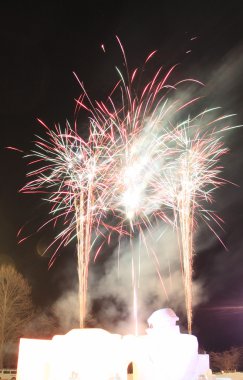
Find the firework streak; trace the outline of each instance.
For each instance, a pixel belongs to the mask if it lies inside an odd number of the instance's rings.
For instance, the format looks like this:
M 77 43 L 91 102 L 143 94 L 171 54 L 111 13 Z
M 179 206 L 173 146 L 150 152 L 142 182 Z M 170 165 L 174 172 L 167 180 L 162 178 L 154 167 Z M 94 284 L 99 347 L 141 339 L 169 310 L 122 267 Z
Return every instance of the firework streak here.
M 35 168 L 27 174 L 30 180 L 20 191 L 27 193 L 43 192 L 51 206 L 49 222 L 56 222 L 60 219 L 64 219 L 64 227 L 54 240 L 57 246 L 50 262 L 52 264 L 61 246 L 66 245 L 75 238 L 77 242 L 80 306 L 80 326 L 84 327 L 89 260 L 91 252 L 98 235 L 109 236 L 115 230 L 121 237 L 126 234 L 132 239 L 135 230 L 144 240 L 143 229 L 150 229 L 154 220 L 159 219 L 172 225 L 177 231 L 184 284 L 186 309 L 189 333 L 192 327 L 192 283 L 194 247 L 193 242 L 193 233 L 199 216 L 214 231 L 209 222 L 214 221 L 220 226 L 221 222 L 218 216 L 204 205 L 213 202 L 213 191 L 227 181 L 219 177 L 222 168 L 219 163 L 221 158 L 227 151 L 222 142 L 223 132 L 229 128 L 226 124 L 228 115 L 213 119 L 214 109 L 204 111 L 191 118 L 185 115 L 187 108 L 193 109 L 199 98 L 184 101 L 178 88 L 189 82 L 201 86 L 201 82 L 191 79 L 187 79 L 174 83 L 171 78 L 176 66 L 172 67 L 163 75 L 161 66 L 142 88 L 137 87 L 140 70 L 136 69 L 130 75 L 123 47 L 118 39 L 127 71 L 125 76 L 117 69 L 120 78 L 106 102 L 91 101 L 82 84 L 76 76 L 82 89 L 82 95 L 76 101 L 78 114 L 81 109 L 89 114 L 89 135 L 87 139 L 80 137 L 77 125 L 73 128 L 67 123 L 64 132 L 58 125 L 51 129 L 41 122 L 46 132 L 45 138 L 37 137 L 35 148 L 27 157 Z M 115 216 L 116 224 L 107 223 L 109 214 Z M 146 60 L 146 65 L 154 55 L 153 51 Z M 101 246 L 94 253 L 95 258 L 101 250 Z

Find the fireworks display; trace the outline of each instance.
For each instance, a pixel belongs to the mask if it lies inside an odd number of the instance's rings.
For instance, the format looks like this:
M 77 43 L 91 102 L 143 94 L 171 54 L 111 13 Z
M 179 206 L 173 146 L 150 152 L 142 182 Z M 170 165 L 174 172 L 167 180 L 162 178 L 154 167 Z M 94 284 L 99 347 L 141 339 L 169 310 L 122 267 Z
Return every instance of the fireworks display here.
M 57 223 L 59 219 L 63 220 L 63 228 L 51 245 L 56 245 L 50 264 L 54 262 L 57 253 L 61 247 L 76 238 L 77 247 L 80 305 L 80 326 L 84 327 L 86 312 L 88 271 L 91 252 L 95 257 L 100 253 L 102 246 L 93 251 L 96 237 L 109 235 L 115 230 L 119 235 L 119 240 L 126 234 L 132 239 L 136 230 L 143 242 L 143 231 L 151 228 L 154 220 L 159 219 L 171 225 L 177 232 L 185 294 L 185 302 L 189 333 L 192 328 L 192 285 L 194 244 L 193 233 L 199 218 L 203 220 L 213 232 L 212 221 L 220 226 L 221 220 L 212 209 L 206 206 L 213 203 L 213 191 L 227 181 L 219 177 L 222 170 L 220 159 L 227 152 L 222 139 L 227 126 L 227 116 L 213 118 L 215 109 L 205 110 L 200 113 L 193 112 L 193 105 L 198 104 L 199 98 L 185 100 L 178 88 L 192 82 L 201 87 L 201 82 L 191 79 L 187 79 L 173 82 L 172 78 L 176 65 L 164 73 L 161 66 L 142 88 L 138 86 L 140 70 L 136 69 L 130 75 L 123 47 L 118 39 L 127 71 L 125 76 L 118 68 L 119 80 L 108 98 L 107 102 L 91 101 L 80 81 L 82 93 L 77 102 L 77 112 L 82 109 L 88 112 L 89 138 L 82 137 L 78 131 L 78 123 L 72 128 L 68 123 L 63 131 L 59 126 L 51 129 L 41 122 L 46 132 L 45 138 L 36 137 L 35 147 L 27 157 L 34 169 L 28 173 L 29 182 L 20 190 L 26 193 L 43 193 L 51 207 L 49 222 Z M 115 216 L 116 223 L 107 223 L 109 215 Z M 146 65 L 156 52 L 152 52 L 145 61 Z M 194 116 L 188 116 L 189 110 Z M 136 284 L 134 279 L 134 293 Z
M 31 164 L 38 165 L 37 169 L 29 172 L 28 176 L 35 179 L 28 182 L 20 191 L 27 192 L 43 192 L 51 205 L 50 218 L 49 222 L 57 223 L 61 217 L 64 221 L 64 227 L 52 244 L 58 243 L 50 263 L 52 265 L 61 246 L 66 245 L 75 237 L 77 238 L 77 247 L 80 300 L 80 324 L 83 328 L 85 315 L 88 269 L 91 246 L 92 228 L 100 226 L 107 208 L 106 201 L 110 191 L 104 176 L 110 168 L 111 160 L 109 154 L 109 143 L 106 132 L 94 128 L 90 129 L 89 141 L 85 141 L 67 124 L 64 133 L 57 127 L 51 131 L 46 125 L 46 139 L 37 137 L 36 148 L 28 157 L 35 157 Z
M 174 213 L 174 224 L 177 231 L 184 283 L 186 311 L 187 311 L 188 331 L 191 332 L 192 326 L 192 290 L 193 256 L 194 251 L 193 238 L 193 233 L 195 229 L 196 217 L 199 216 L 208 224 L 211 219 L 220 225 L 220 220 L 214 211 L 205 208 L 205 203 L 213 203 L 213 198 L 212 191 L 221 185 L 225 182 L 219 175 L 222 169 L 219 163 L 221 156 L 227 152 L 220 138 L 214 130 L 205 132 L 209 125 L 203 123 L 203 115 L 199 115 L 193 120 L 188 120 L 177 127 L 176 133 L 178 156 L 172 163 L 168 169 L 168 175 L 166 175 L 169 204 L 172 205 Z

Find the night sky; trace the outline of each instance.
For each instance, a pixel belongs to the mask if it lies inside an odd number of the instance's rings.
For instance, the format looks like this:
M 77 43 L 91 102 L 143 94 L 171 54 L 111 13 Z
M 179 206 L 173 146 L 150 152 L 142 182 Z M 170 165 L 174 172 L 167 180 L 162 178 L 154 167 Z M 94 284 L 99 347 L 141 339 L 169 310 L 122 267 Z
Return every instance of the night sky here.
M 0 46 L 1 50 L 0 69 L 1 186 L 0 193 L 0 262 L 14 262 L 19 271 L 28 278 L 33 288 L 34 301 L 42 308 L 48 307 L 77 285 L 75 245 L 65 248 L 53 267 L 48 270 L 49 257 L 41 255 L 56 233 L 50 227 L 32 235 L 48 215 L 49 207 L 38 195 L 20 195 L 19 190 L 26 182 L 27 164 L 20 153 L 6 149 L 9 145 L 28 151 L 33 148 L 34 135 L 43 133 L 37 118 L 42 120 L 50 127 L 56 123 L 64 125 L 66 120 L 74 121 L 75 100 L 81 91 L 73 72 L 82 80 L 91 98 L 104 100 L 118 79 L 115 66 L 122 64 L 122 57 L 115 36 L 119 36 L 123 44 L 131 69 L 140 66 L 151 51 L 158 50 L 156 59 L 162 66 L 169 67 L 178 63 L 178 76 L 195 77 L 205 83 L 205 101 L 208 106 L 221 106 L 225 113 L 235 114 L 233 125 L 243 124 L 243 37 L 242 14 L 240 2 L 232 1 L 225 6 L 220 2 L 194 2 L 193 6 L 184 4 L 179 6 L 172 2 L 147 2 L 140 4 L 121 2 L 101 2 L 82 5 L 82 2 L 66 1 L 54 1 L 47 5 L 38 2 L 0 6 Z M 215 192 L 215 208 L 224 221 L 224 231 L 217 231 L 227 248 L 226 250 L 211 231 L 202 226 L 195 240 L 196 251 L 194 273 L 195 281 L 202 284 L 202 298 L 195 307 L 193 332 L 198 337 L 200 345 L 207 350 L 225 349 L 236 345 L 243 346 L 243 158 L 242 154 L 243 130 L 239 128 L 232 131 L 227 137 L 228 154 L 223 160 L 223 177 L 230 182 Z M 99 278 L 109 271 L 112 262 L 106 257 L 113 254 L 111 245 L 92 268 Z M 125 321 L 126 314 L 122 302 L 110 293 L 108 299 L 104 299 L 105 308 L 111 307 L 112 299 Z M 25 224 L 24 233 L 32 236 L 19 246 L 16 232 Z M 100 311 L 101 305 L 95 297 L 93 312 L 98 312 L 100 325 L 107 315 Z M 80 116 L 80 129 L 84 133 L 86 120 Z M 113 323 L 117 318 L 117 313 L 113 312 Z M 91 286 L 96 286 L 93 274 Z M 104 297 L 97 289 L 97 295 Z M 105 53 L 101 47 L 103 43 L 105 47 Z

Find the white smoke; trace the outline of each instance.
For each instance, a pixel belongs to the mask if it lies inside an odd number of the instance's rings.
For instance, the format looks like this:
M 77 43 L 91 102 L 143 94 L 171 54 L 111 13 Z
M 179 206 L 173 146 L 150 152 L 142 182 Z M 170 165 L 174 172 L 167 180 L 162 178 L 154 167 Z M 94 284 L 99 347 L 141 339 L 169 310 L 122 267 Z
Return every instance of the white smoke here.
M 102 320 L 106 327 L 121 332 L 121 328 L 125 332 L 134 332 L 134 328 L 135 322 L 133 314 L 134 310 L 134 289 L 136 290 L 137 298 L 138 321 L 142 328 L 146 327 L 146 322 L 151 313 L 157 309 L 164 307 L 171 307 L 181 315 L 185 315 L 185 300 L 180 260 L 177 243 L 176 233 L 171 229 L 160 224 L 146 232 L 143 239 L 139 238 L 132 242 L 121 243 L 120 247 L 113 254 L 106 262 L 105 267 L 104 275 L 99 279 L 90 272 L 90 289 L 89 293 L 91 298 L 101 300 L 98 312 L 99 320 Z M 194 306 L 200 302 L 205 301 L 205 297 L 202 284 L 196 281 L 193 285 L 193 302 Z

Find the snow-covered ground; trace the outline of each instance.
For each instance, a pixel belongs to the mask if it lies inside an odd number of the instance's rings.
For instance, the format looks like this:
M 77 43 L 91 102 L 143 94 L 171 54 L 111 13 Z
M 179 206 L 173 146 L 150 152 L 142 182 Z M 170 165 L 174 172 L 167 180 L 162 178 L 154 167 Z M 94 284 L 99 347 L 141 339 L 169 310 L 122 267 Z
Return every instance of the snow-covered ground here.
M 218 373 L 213 375 L 214 380 L 218 379 L 222 379 L 223 380 L 223 379 L 228 380 L 228 379 L 235 380 L 243 380 L 243 372 L 234 372 L 232 373 L 223 373 L 225 374 Z
M 243 372 L 236 372 L 232 373 L 228 373 L 220 374 L 222 373 L 213 374 L 213 380 L 221 379 L 221 380 L 225 379 L 229 380 L 243 380 Z M 130 375 L 129 373 L 128 378 L 128 380 L 133 380 L 132 374 Z

